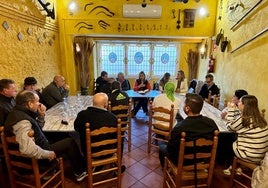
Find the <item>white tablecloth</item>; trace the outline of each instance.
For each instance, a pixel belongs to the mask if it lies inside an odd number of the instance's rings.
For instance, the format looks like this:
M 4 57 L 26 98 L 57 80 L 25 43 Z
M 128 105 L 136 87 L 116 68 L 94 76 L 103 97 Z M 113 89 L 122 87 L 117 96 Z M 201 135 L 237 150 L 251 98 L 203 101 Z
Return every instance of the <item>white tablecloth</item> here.
M 214 120 L 217 125 L 220 132 L 230 132 L 226 127 L 226 120 L 222 119 L 221 116 L 221 111 L 213 106 L 209 104 L 206 102 L 204 102 L 203 109 L 202 107 L 201 114 L 204 116 L 206 116 Z M 181 118 L 185 118 L 188 116 L 184 113 L 183 109 L 185 98 L 185 96 L 176 94 L 178 95 L 176 95 L 180 100 L 180 109 L 179 107 L 180 115 L 183 117 Z
M 45 118 L 45 124 L 43 128 L 43 131 L 47 131 L 66 132 L 74 131 L 74 120 L 76 119 L 78 112 L 85 109 L 90 106 L 92 106 L 92 100 L 93 96 L 78 96 L 80 97 L 74 96 L 70 96 L 64 101 L 66 102 L 61 102 L 57 104 L 48 110 L 47 110 Z M 68 121 L 68 125 L 62 124 L 62 120 Z

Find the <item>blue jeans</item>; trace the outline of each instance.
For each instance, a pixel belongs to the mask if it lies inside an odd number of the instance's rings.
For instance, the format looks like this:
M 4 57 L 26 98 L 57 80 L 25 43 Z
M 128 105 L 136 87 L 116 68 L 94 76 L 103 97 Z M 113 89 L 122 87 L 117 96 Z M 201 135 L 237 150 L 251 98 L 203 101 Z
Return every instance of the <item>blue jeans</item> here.
M 165 157 L 166 156 L 168 156 L 167 145 L 167 143 L 161 143 L 159 146 L 159 159 L 162 167 L 164 167 Z

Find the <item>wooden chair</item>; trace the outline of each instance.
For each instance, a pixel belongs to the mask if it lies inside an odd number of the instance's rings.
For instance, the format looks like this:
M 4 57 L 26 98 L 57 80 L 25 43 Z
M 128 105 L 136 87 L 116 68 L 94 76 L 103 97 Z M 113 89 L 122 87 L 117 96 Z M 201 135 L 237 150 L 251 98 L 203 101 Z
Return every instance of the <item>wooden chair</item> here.
M 170 139 L 170 135 L 173 127 L 174 117 L 174 104 L 173 106 L 172 104 L 170 109 L 166 109 L 162 107 L 153 107 L 152 105 L 152 101 L 150 101 L 149 108 L 149 121 L 148 140 L 148 148 L 147 150 L 149 154 L 151 151 L 151 147 L 159 148 L 158 145 L 158 143 L 159 141 L 166 142 Z M 157 112 L 162 113 L 168 115 L 169 118 L 165 118 L 161 116 L 153 114 Z M 160 122 L 167 123 L 169 124 L 168 128 Z
M 166 156 L 165 158 L 164 175 L 163 187 L 175 188 L 188 187 L 210 187 L 212 178 L 215 161 L 217 147 L 218 141 L 218 131 L 215 131 L 213 140 L 210 140 L 202 138 L 198 139 L 194 141 L 185 141 L 186 133 L 182 132 L 181 136 L 179 153 L 178 156 L 178 166 L 174 165 Z M 200 150 L 203 147 L 210 148 L 202 151 Z M 188 151 L 187 153 L 184 151 Z
M 111 107 L 111 103 L 109 100 L 108 110 L 116 115 L 116 117 L 121 119 L 121 124 L 122 138 L 126 138 L 126 139 L 128 142 L 128 150 L 130 153 L 131 147 L 131 116 L 132 102 L 130 98 L 128 105 L 120 105 Z
M 219 108 L 220 95 L 219 94 L 217 95 L 212 95 L 210 90 L 209 93 L 207 100 L 206 98 L 205 101 L 216 108 Z
M 86 136 L 87 158 L 88 180 L 88 184 L 89 188 L 93 188 L 94 186 L 101 185 L 106 183 L 117 182 L 117 187 L 120 188 L 121 186 L 121 121 L 119 118 L 117 127 L 109 127 L 103 126 L 102 128 L 91 131 L 90 128 L 90 124 L 86 122 Z M 91 137 L 102 136 L 106 134 L 115 134 L 118 136 L 113 139 L 108 139 L 91 143 Z M 105 176 L 99 181 L 93 181 L 96 175 L 101 175 Z M 101 166 L 105 167 L 101 170 L 97 171 L 91 170 Z M 100 147 L 104 147 L 105 149 L 101 151 L 93 151 Z M 108 145 L 115 144 L 118 146 L 116 148 L 112 148 Z M 108 158 L 107 155 L 112 155 Z
M 262 117 L 265 118 L 265 115 L 266 109 L 262 109 L 261 112 Z
M 6 137 L 4 133 L 4 127 L 0 127 L 2 144 L 3 144 L 4 153 L 6 161 L 9 178 L 10 186 L 11 188 L 22 187 L 42 188 L 45 187 L 65 187 L 63 162 L 62 158 L 57 159 L 57 163 L 49 167 L 45 170 L 41 171 L 38 163 L 38 159 L 27 157 L 20 153 L 18 144 L 16 141 L 15 136 Z M 27 134 L 31 137 L 33 137 L 33 131 Z M 27 175 L 24 174 L 27 170 Z
M 240 187 L 247 188 L 251 188 L 251 182 L 253 170 L 259 165 L 252 163 L 251 163 L 238 158 L 235 156 L 233 161 L 231 173 L 231 187 L 234 187 L 237 183 Z M 242 171 L 237 169 L 242 166 L 244 170 L 245 167 L 247 169 L 245 172 L 245 170 Z M 241 175 L 237 175 L 238 172 Z

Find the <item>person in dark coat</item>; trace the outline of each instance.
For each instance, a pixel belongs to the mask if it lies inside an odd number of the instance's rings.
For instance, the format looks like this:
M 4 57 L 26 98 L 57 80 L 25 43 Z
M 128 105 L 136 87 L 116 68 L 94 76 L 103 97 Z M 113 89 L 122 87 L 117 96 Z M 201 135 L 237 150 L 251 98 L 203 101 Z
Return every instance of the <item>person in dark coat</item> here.
M 108 73 L 106 71 L 102 71 L 100 76 L 96 79 L 96 83 L 95 94 L 100 92 L 102 91 L 100 91 L 102 87 L 106 84 L 107 84 L 108 80 Z
M 186 141 L 195 139 L 199 138 L 203 138 L 212 139 L 214 134 L 214 130 L 218 130 L 216 123 L 211 119 L 207 117 L 201 115 L 200 112 L 203 106 L 203 101 L 202 97 L 196 94 L 187 93 L 184 106 L 183 108 L 186 115 L 187 113 L 187 118 L 179 122 L 173 129 L 171 133 L 171 137 L 167 144 L 166 143 L 160 144 L 159 157 L 162 167 L 164 166 L 164 157 L 167 156 L 174 164 L 178 164 L 178 154 L 180 141 L 182 132 L 186 132 Z
M 0 82 L 0 126 L 3 126 L 6 118 L 9 113 L 15 105 L 15 101 L 14 97 L 16 96 L 17 92 L 14 81 L 10 79 L 1 79 Z
M 199 95 L 201 95 L 203 99 L 208 99 L 209 93 L 210 92 L 211 92 L 211 96 L 220 94 L 219 89 L 215 83 L 213 82 L 214 78 L 212 74 L 207 74 L 205 78 L 206 78 L 205 84 L 202 87 L 199 93 Z

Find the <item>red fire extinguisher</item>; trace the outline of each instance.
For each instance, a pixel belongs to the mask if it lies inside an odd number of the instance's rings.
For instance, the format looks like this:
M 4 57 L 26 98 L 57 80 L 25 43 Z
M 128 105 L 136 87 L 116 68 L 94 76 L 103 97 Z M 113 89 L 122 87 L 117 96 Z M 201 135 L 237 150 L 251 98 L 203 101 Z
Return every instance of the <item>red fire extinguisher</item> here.
M 213 73 L 214 72 L 215 58 L 211 55 L 209 59 L 208 68 L 208 73 Z

